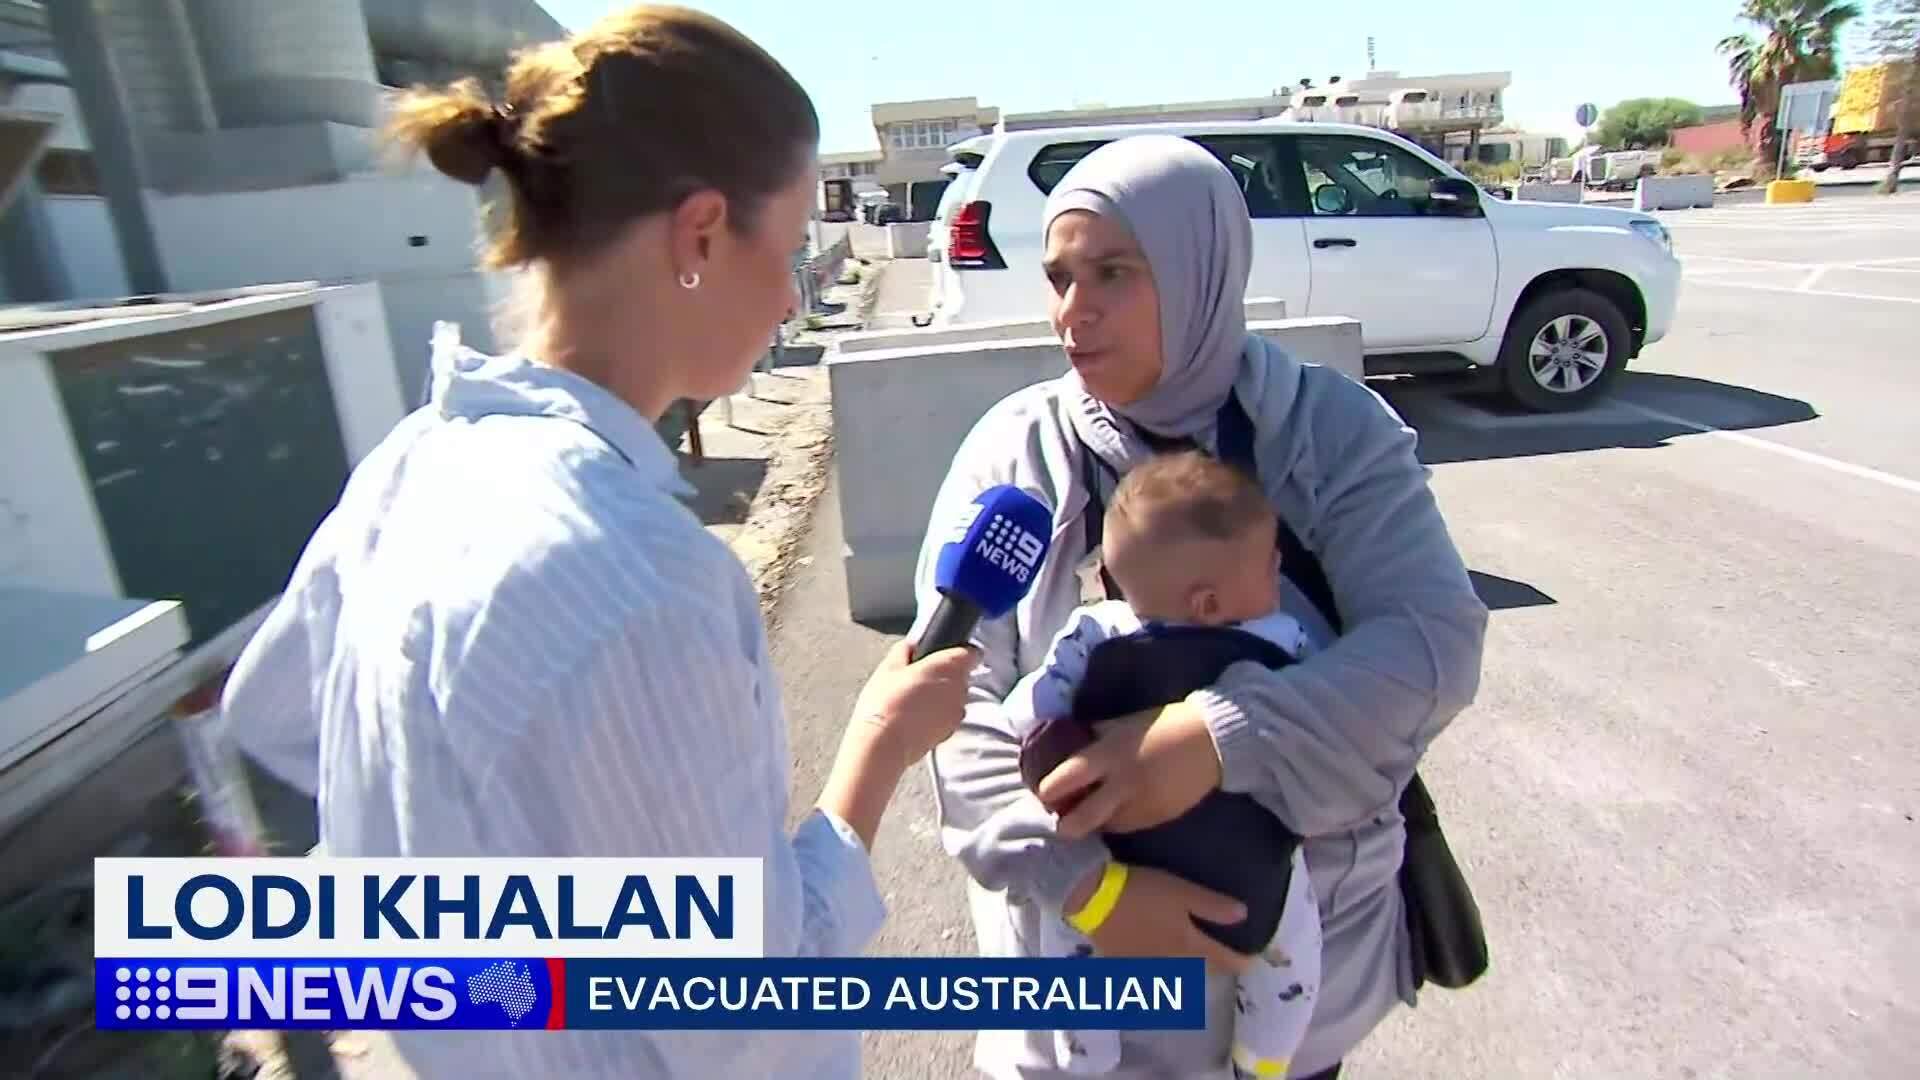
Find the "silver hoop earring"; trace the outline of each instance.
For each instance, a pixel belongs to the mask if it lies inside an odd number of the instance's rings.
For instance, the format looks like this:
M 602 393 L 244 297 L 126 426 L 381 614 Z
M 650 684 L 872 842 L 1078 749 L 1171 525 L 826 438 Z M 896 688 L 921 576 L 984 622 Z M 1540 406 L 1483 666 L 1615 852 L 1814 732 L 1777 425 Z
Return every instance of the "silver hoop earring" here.
M 701 275 L 697 272 L 682 273 L 678 279 L 678 283 L 683 289 L 690 290 L 697 289 L 701 283 Z

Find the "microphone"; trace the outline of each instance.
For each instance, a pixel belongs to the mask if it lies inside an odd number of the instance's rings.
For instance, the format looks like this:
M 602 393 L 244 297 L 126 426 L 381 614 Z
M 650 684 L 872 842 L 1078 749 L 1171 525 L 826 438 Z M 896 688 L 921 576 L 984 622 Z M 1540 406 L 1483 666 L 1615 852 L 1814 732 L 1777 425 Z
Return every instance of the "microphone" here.
M 1029 590 L 1033 577 L 1045 558 L 1051 539 L 1052 512 L 1045 504 L 1016 486 L 1000 485 L 980 493 L 954 521 L 935 565 L 935 584 L 943 598 L 911 648 L 916 659 L 944 649 L 967 644 L 976 625 L 983 618 L 997 618 L 1011 611 Z

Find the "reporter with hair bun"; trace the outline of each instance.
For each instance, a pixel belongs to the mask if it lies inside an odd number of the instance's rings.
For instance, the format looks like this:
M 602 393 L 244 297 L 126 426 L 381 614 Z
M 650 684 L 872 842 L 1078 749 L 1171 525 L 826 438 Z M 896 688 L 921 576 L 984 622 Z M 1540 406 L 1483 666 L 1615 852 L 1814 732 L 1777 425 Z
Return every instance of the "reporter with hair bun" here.
M 677 499 L 688 491 L 653 424 L 677 398 L 712 399 L 734 390 L 796 300 L 790 262 L 813 210 L 818 119 L 805 92 L 767 53 L 723 22 L 682 8 L 635 7 L 515 58 L 498 101 L 470 81 L 410 93 L 397 104 L 389 133 L 454 178 L 477 185 L 499 170 L 508 199 L 485 262 L 520 272 L 527 322 L 516 348 L 503 357 L 438 347 L 431 396 L 360 463 L 298 562 L 286 591 L 233 670 L 222 705 L 230 737 L 274 773 L 318 797 L 321 843 L 334 856 L 758 857 L 764 861 L 767 954 L 850 955 L 865 947 L 885 917 L 867 854 L 900 775 L 959 723 L 972 654 L 956 648 L 911 662 L 899 644 L 862 691 L 816 810 L 789 835 L 787 736 L 755 593 L 739 562 Z M 859 1039 L 848 1032 L 472 1032 L 394 1032 L 396 1044 L 419 1076 L 850 1077 L 859 1073 Z

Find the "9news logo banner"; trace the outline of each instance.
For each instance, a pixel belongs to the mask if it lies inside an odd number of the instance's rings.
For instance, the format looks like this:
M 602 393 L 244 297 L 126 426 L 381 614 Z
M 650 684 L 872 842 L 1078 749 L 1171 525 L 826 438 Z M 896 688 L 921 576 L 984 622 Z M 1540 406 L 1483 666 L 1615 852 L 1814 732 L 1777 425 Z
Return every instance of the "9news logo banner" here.
M 1198 959 L 762 958 L 763 894 L 760 863 L 749 859 L 652 860 L 236 859 L 96 859 L 96 1024 L 105 1029 L 600 1029 L 665 1030 L 1086 1028 L 1199 1030 L 1205 1026 L 1204 966 Z

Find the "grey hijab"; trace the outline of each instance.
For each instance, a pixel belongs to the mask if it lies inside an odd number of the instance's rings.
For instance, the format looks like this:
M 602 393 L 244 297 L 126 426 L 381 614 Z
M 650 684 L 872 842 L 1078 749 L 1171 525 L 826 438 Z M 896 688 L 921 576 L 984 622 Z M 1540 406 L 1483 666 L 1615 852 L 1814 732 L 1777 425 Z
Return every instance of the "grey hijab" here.
M 1086 210 L 1120 221 L 1134 234 L 1152 271 L 1158 295 L 1164 357 L 1162 373 L 1154 389 L 1139 401 L 1112 410 L 1079 387 L 1082 400 L 1074 418 L 1088 442 L 1110 459 L 1134 459 L 1137 440 L 1111 417 L 1113 412 L 1157 435 L 1195 437 L 1208 430 L 1240 372 L 1246 340 L 1244 301 L 1251 261 L 1251 226 L 1244 198 L 1231 173 L 1204 148 L 1176 136 L 1147 135 L 1125 138 L 1099 148 L 1077 163 L 1062 179 L 1046 201 L 1042 234 L 1063 211 Z

